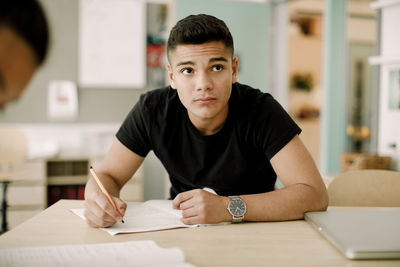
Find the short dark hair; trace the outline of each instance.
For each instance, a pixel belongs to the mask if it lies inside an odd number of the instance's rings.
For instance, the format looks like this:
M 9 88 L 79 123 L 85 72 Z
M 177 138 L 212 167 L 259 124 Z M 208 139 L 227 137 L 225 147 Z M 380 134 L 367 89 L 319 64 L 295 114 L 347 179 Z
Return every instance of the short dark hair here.
M 49 30 L 47 20 L 44 12 L 40 4 L 37 0 L 0 0 L 0 27 L 8 27 L 14 31 L 19 36 L 27 42 L 34 52 L 36 56 L 37 62 L 40 66 L 44 61 L 47 53 L 49 40 Z
M 219 41 L 223 42 L 225 46 L 231 50 L 233 57 L 234 51 L 233 38 L 225 22 L 213 16 L 204 14 L 199 14 L 197 15 L 190 15 L 180 20 L 172 29 L 169 36 L 167 43 L 167 55 L 179 45 L 184 44 L 201 44 L 212 41 Z

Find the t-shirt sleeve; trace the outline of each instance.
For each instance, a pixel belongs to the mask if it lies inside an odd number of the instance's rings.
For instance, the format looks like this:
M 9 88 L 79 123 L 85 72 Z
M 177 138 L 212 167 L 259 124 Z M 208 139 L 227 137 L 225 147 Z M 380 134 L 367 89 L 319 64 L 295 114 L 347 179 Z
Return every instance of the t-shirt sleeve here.
M 140 156 L 145 157 L 152 148 L 151 143 L 149 136 L 149 118 L 145 115 L 147 114 L 143 96 L 142 96 L 132 109 L 128 114 L 123 123 L 119 129 L 116 135 L 117 139 L 129 149 Z
M 290 116 L 278 102 L 270 95 L 265 101 L 265 111 L 262 112 L 259 123 L 257 125 L 258 130 L 256 131 L 258 134 L 257 138 L 257 142 L 262 145 L 262 149 L 267 157 L 270 159 L 277 153 L 297 135 L 301 134 L 301 130 L 297 124 L 293 120 Z

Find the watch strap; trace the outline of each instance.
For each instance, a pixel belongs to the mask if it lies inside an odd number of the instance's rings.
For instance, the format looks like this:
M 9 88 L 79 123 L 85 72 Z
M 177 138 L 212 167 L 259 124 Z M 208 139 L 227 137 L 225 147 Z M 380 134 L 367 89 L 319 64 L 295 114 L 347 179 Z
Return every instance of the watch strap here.
M 234 223 L 238 223 L 242 222 L 244 218 L 244 214 L 241 216 L 237 216 L 233 214 L 232 213 L 229 209 L 229 204 L 228 206 L 228 210 L 232 216 L 232 222 Z M 246 206 L 242 199 L 241 200 L 240 196 L 227 196 L 230 198 L 230 202 L 231 201 L 235 199 L 240 199 L 244 204 L 246 209 Z M 246 213 L 246 210 L 245 211 Z

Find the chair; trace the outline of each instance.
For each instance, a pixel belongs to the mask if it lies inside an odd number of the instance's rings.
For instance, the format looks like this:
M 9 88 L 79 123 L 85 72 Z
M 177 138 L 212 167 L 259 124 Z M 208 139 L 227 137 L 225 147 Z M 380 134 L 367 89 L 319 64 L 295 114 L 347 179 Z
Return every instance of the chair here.
M 342 173 L 332 180 L 328 187 L 329 203 L 330 206 L 359 206 L 382 207 L 400 207 L 400 172 L 385 170 L 379 170 L 365 169 L 363 170 L 355 170 Z
M 1 216 L 2 214 L 0 234 L 5 232 L 8 230 L 7 217 L 7 187 L 9 183 L 13 181 L 13 174 L 16 170 L 16 166 L 21 163 L 26 159 L 28 145 L 27 140 L 25 133 L 18 129 L 13 127 L 1 126 L 0 129 L 0 183 L 2 188 L 1 209 Z
M 26 135 L 23 131 L 15 127 L 9 126 L 0 126 L 0 163 L 1 167 L 3 167 L 2 171 L 12 168 L 13 164 L 17 164 L 23 162 L 26 158 L 28 146 L 28 143 Z

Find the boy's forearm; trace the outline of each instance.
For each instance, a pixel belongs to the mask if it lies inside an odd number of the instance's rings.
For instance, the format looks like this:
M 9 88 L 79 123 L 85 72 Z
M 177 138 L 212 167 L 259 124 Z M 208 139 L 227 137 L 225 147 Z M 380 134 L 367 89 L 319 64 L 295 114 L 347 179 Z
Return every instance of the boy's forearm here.
M 328 201 L 325 188 L 318 190 L 306 184 L 295 184 L 285 188 L 266 193 L 251 195 L 245 195 L 241 196 L 247 206 L 247 211 L 245 215 L 245 220 L 250 221 L 279 221 L 301 219 L 304 217 L 304 213 L 310 211 L 322 211 L 327 209 Z
M 115 197 L 119 197 L 120 192 L 120 188 L 111 176 L 101 173 L 99 175 L 102 182 L 109 194 Z M 100 189 L 93 177 L 90 177 L 90 178 L 87 183 L 85 189 L 85 198 L 93 192 L 101 191 L 100 190 Z

